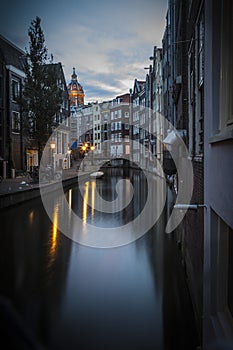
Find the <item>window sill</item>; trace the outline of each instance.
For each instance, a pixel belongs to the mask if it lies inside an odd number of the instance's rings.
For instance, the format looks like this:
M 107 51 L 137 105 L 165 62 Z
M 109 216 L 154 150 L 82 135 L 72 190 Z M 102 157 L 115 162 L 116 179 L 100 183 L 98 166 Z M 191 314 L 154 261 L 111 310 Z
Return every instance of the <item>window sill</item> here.
M 209 143 L 212 144 L 226 141 L 231 140 L 233 140 L 233 126 L 230 127 L 226 129 L 221 131 L 220 133 L 213 136 L 209 138 Z

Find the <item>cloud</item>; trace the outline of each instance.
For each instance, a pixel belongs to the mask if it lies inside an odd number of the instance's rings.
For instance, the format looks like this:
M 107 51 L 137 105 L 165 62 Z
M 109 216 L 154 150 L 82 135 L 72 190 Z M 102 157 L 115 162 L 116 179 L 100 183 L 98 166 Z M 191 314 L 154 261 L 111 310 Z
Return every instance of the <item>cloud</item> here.
M 91 0 L 84 2 L 79 0 L 55 1 L 55 0 L 35 2 L 28 0 L 22 0 L 20 7 L 17 6 L 16 0 L 5 2 L 2 6 L 2 15 L 3 19 L 0 24 L 1 32 L 17 45 L 24 49 L 28 42 L 27 31 L 31 21 L 38 15 L 42 20 L 41 24 L 44 32 L 48 51 L 54 55 L 54 60 L 62 63 L 67 81 L 69 81 L 73 66 L 75 66 L 80 82 L 86 91 L 86 100 L 93 97 L 98 98 L 112 97 L 129 90 L 132 86 L 127 86 L 128 82 L 133 84 L 134 78 L 145 79 L 145 72 L 144 68 L 150 64 L 149 58 L 152 54 L 154 45 L 160 46 L 164 29 L 167 0 L 127 0 L 109 1 L 101 0 L 97 1 Z M 17 12 L 13 13 L 11 8 L 17 8 Z

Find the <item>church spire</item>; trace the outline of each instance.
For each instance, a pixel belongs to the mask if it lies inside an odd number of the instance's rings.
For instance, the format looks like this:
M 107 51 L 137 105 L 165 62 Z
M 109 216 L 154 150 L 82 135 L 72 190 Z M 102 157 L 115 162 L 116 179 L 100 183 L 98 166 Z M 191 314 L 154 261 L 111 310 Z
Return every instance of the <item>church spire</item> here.
M 71 75 L 72 80 L 77 80 L 77 76 L 75 72 L 75 67 L 73 67 L 73 72 L 72 77 Z

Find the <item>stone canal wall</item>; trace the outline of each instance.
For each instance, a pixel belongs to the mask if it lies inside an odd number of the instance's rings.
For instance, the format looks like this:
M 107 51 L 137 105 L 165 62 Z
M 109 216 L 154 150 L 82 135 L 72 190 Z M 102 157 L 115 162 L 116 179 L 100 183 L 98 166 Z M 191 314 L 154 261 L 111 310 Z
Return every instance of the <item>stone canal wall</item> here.
M 0 195 L 0 209 L 8 207 L 22 203 L 26 201 L 34 199 L 40 197 L 40 190 L 39 185 L 36 185 L 32 188 L 28 188 L 18 189 L 18 190 L 6 193 Z M 64 189 L 68 188 L 78 183 L 77 179 L 80 181 L 84 181 L 88 179 L 90 174 L 86 173 L 81 175 L 79 175 L 78 179 L 77 176 L 66 179 L 62 181 Z M 55 191 L 59 188 L 57 183 L 53 183 L 51 184 L 43 185 L 45 186 L 48 193 Z

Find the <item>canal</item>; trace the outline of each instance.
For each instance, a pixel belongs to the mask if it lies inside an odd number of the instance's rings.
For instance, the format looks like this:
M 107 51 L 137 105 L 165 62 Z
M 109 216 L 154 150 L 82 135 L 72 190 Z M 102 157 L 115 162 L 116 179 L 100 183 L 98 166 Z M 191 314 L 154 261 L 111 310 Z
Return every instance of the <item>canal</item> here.
M 40 198 L 1 211 L 0 218 L 1 225 L 0 264 L 1 277 L 0 286 L 1 298 L 0 303 L 1 339 L 6 341 L 9 347 L 3 349 L 92 350 L 171 350 L 176 349 L 195 350 L 198 343 L 193 313 L 180 253 L 173 234 L 165 234 L 166 215 L 165 210 L 155 225 L 144 235 L 128 244 L 111 248 L 98 248 L 84 245 L 72 240 L 58 230 L 57 219 L 59 208 L 54 209 L 54 219 L 52 223 L 43 206 L 42 202 Z M 109 169 L 103 179 L 92 179 L 66 190 L 65 195 L 68 203 L 84 223 L 92 222 L 106 230 L 112 226 L 117 227 L 125 224 L 141 213 L 148 194 L 147 181 L 142 172 L 135 170 Z M 96 191 L 107 200 L 114 199 L 116 184 L 122 178 L 130 179 L 134 189 L 134 198 L 121 212 L 105 213 L 95 209 L 95 195 Z M 80 190 L 85 194 L 81 196 Z

